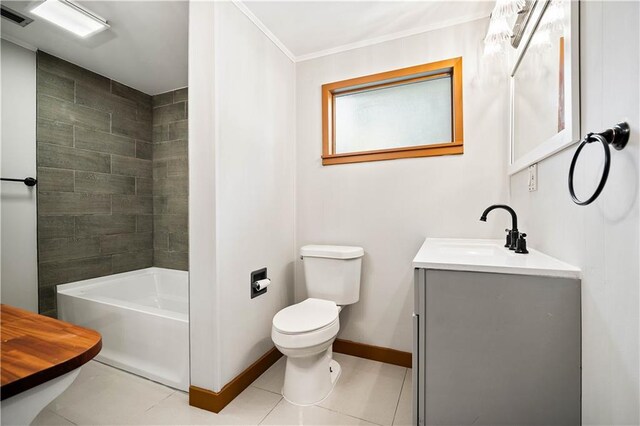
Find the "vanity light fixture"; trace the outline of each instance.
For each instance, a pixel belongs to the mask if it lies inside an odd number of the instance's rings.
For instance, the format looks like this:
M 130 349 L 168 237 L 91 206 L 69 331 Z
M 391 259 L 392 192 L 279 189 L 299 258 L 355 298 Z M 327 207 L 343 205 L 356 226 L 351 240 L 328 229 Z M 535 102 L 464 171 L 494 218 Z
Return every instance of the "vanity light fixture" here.
M 493 58 L 502 56 L 505 52 L 505 45 L 507 45 L 510 39 L 512 34 L 506 18 L 496 18 L 492 15 L 484 42 L 484 49 L 483 56 L 486 58 L 494 57 Z
M 508 18 L 516 14 L 525 5 L 525 0 L 497 0 L 490 17 L 489 26 L 484 41 L 485 45 L 483 55 L 485 57 L 501 57 L 505 52 L 505 46 L 511 39 L 513 34 L 509 25 Z
M 82 38 L 86 38 L 110 27 L 105 19 L 69 0 L 46 0 L 30 11 L 31 13 L 67 30 Z
M 483 53 L 484 57 L 490 57 L 499 56 L 503 54 L 504 52 L 504 47 L 502 43 L 494 42 L 485 42 Z
M 552 48 L 552 44 L 550 34 L 550 30 L 541 28 L 533 35 L 529 48 L 532 52 L 539 53 L 548 50 Z
M 551 0 L 548 8 L 545 12 L 540 23 L 540 30 L 544 30 L 553 33 L 562 33 L 564 30 L 564 25 L 565 17 L 563 0 Z
M 515 15 L 526 6 L 526 0 L 497 0 L 494 8 L 492 14 L 492 18 L 507 18 Z
M 484 41 L 485 44 L 483 56 L 487 58 L 503 57 L 506 53 L 506 46 L 510 43 L 514 43 L 514 48 L 520 40 L 518 34 L 514 34 L 519 22 L 522 18 L 521 14 L 530 9 L 528 4 L 532 0 L 497 0 L 490 16 L 489 26 Z M 510 22 L 515 15 L 519 15 L 515 25 L 512 30 Z
M 490 20 L 489 25 L 485 39 L 485 43 L 506 43 L 510 40 L 512 33 L 506 18 L 495 18 L 492 16 Z

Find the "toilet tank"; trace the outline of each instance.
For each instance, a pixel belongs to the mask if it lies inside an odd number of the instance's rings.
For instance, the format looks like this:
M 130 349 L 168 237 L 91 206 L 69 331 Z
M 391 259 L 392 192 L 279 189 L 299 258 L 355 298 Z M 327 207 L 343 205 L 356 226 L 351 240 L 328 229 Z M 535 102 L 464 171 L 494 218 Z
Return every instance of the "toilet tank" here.
M 308 297 L 334 301 L 338 305 L 347 305 L 356 303 L 359 299 L 361 272 L 361 264 L 364 251 L 362 247 L 322 245 L 306 245 L 299 250 L 303 260 L 303 264 Z

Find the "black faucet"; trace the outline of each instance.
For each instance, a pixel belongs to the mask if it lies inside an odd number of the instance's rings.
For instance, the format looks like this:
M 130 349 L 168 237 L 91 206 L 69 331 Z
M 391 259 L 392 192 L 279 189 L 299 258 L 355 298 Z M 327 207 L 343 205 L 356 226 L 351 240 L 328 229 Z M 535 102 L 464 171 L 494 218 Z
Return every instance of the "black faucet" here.
M 489 207 L 481 214 L 480 220 L 486 222 L 488 213 L 495 209 L 503 209 L 507 211 L 511 214 L 512 220 L 512 229 L 510 230 L 507 229 L 507 234 L 505 247 L 507 247 L 511 250 L 516 250 L 516 245 L 519 237 L 519 233 L 517 225 L 517 215 L 515 211 L 509 206 L 500 204 L 496 204 Z

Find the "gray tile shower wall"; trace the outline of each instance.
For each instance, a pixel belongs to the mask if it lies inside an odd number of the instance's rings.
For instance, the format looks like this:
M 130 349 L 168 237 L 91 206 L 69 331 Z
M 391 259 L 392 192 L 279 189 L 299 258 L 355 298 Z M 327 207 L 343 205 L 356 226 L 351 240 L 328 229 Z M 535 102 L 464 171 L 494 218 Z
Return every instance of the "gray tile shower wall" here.
M 152 122 L 153 116 L 152 97 L 43 52 L 37 54 L 37 121 L 39 312 L 52 316 L 56 315 L 55 285 L 153 266 L 153 232 L 154 226 Z M 163 184 L 166 192 L 176 185 Z
M 153 96 L 152 102 L 153 108 L 152 154 L 153 174 L 153 230 L 154 266 L 183 270 L 188 270 L 188 158 L 187 147 L 188 135 L 187 116 L 188 112 L 187 105 L 188 89 L 185 88 Z

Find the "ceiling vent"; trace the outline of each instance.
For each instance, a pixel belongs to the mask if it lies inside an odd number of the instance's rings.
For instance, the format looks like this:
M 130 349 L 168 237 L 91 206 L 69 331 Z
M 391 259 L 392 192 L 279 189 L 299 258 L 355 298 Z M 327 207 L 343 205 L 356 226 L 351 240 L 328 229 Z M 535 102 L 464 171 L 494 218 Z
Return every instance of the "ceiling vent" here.
M 20 26 L 24 27 L 34 21 L 30 18 L 5 6 L 6 5 L 1 5 L 1 16 L 6 19 Z

